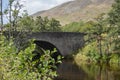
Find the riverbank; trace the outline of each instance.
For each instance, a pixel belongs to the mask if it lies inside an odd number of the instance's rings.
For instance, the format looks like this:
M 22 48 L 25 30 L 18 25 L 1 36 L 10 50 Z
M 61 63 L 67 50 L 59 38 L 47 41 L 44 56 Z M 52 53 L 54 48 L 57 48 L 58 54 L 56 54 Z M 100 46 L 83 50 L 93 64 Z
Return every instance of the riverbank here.
M 75 63 L 77 64 L 75 65 L 81 66 L 83 64 L 93 64 L 102 65 L 106 65 L 114 69 L 119 69 L 120 65 L 120 56 L 117 54 L 112 54 L 109 56 L 105 56 L 108 57 L 109 57 L 109 61 L 105 60 L 108 58 L 104 58 L 104 56 L 100 59 L 102 60 L 96 60 L 93 58 L 89 56 L 87 56 L 83 54 L 78 53 L 78 54 L 73 57 L 75 58 L 73 58 Z M 100 62 L 99 63 L 99 61 L 100 61 Z
M 66 60 L 63 60 L 62 64 L 59 65 L 57 71 L 58 75 L 59 76 L 54 79 L 55 80 L 119 80 L 120 78 L 120 65 L 117 65 L 115 64 L 111 66 L 110 65 L 102 64 L 101 65 L 99 64 L 85 62 L 79 61 L 79 62 L 83 62 L 79 64 L 79 65 L 74 62 L 74 60 L 66 59 L 68 60 L 64 59 Z

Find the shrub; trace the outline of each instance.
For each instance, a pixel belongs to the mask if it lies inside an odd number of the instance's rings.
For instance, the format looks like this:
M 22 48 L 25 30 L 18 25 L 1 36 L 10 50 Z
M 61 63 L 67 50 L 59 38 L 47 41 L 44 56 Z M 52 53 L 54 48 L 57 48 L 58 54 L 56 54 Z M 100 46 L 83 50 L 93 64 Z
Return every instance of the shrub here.
M 15 54 L 15 50 L 16 50 L 12 42 L 12 40 L 9 44 L 5 44 L 5 39 L 1 39 L 3 40 L 0 40 L 0 47 L 1 45 L 0 52 L 0 79 L 3 80 L 17 80 L 15 79 L 20 80 L 50 80 L 56 76 L 57 76 L 57 74 L 55 70 L 53 70 L 53 68 L 55 69 L 58 67 L 54 64 L 62 62 L 61 61 L 61 56 L 58 56 L 57 61 L 53 60 L 55 59 L 51 57 L 51 54 L 54 54 L 55 51 L 48 51 L 50 50 L 44 51 L 45 54 L 43 55 L 38 59 L 34 61 L 32 59 L 34 55 L 35 54 L 32 54 L 33 49 L 34 51 L 35 45 L 31 43 L 34 41 L 31 41 L 30 46 L 23 51 L 21 51 L 17 54 Z

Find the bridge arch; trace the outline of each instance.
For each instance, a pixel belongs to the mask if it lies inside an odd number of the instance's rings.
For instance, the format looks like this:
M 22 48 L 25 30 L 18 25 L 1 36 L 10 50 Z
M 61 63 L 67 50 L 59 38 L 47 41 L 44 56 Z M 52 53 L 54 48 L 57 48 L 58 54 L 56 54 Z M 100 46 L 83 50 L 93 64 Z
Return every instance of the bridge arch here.
M 35 46 L 38 46 L 43 49 L 45 50 L 49 50 L 52 51 L 54 50 L 55 47 L 57 51 L 51 56 L 54 58 L 55 58 L 59 55 L 62 55 L 59 49 L 53 44 L 47 41 L 40 40 L 36 40 L 33 42 L 37 45 Z

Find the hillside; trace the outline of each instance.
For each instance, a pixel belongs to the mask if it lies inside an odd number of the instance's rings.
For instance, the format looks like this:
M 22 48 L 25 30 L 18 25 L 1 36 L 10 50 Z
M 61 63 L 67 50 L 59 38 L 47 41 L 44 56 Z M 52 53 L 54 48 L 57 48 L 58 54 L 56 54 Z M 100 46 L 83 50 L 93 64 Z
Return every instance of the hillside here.
M 47 16 L 50 18 L 55 18 L 60 21 L 62 25 L 68 24 L 68 23 L 82 20 L 84 21 L 93 20 L 93 18 L 94 18 L 98 15 L 102 13 L 107 13 L 111 8 L 111 6 L 114 1 L 115 0 L 73 0 L 75 1 L 70 1 L 62 4 L 51 9 L 43 11 L 38 12 L 32 15 L 33 17 L 40 16 L 44 16 L 42 17 Z

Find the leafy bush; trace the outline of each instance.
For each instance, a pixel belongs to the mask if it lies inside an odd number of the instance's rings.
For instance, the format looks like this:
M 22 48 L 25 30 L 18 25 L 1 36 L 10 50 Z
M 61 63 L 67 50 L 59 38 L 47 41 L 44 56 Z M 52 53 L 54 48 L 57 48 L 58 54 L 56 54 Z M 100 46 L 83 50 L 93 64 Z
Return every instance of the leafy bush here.
M 110 62 L 110 64 L 113 64 L 120 63 L 120 55 L 118 54 L 113 54 L 109 57 L 111 57 Z
M 17 80 L 15 79 L 20 80 L 50 80 L 54 78 L 54 77 L 58 75 L 57 74 L 55 70 L 52 70 L 57 68 L 56 63 L 60 63 L 61 61 L 61 56 L 58 56 L 58 57 L 57 61 L 53 60 L 55 59 L 51 57 L 51 54 L 54 54 L 55 51 L 51 51 L 51 53 L 48 49 L 48 51 L 44 51 L 45 54 L 43 55 L 38 59 L 34 61 L 32 59 L 34 55 L 35 54 L 32 54 L 33 49 L 34 51 L 35 45 L 31 43 L 34 41 L 31 41 L 30 46 L 23 51 L 20 51 L 19 54 L 15 54 L 15 50 L 16 50 L 12 42 L 12 41 L 8 44 L 4 44 L 5 42 L 3 38 L 1 41 L 0 39 L 0 48 L 1 46 L 0 51 L 0 79 L 3 80 Z
M 82 52 L 82 54 L 87 56 L 93 61 L 97 61 L 99 59 L 100 55 L 98 53 L 96 45 L 96 42 L 93 42 L 89 44 L 84 47 L 81 52 Z

